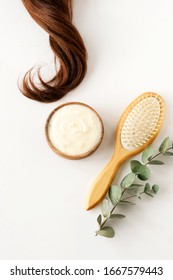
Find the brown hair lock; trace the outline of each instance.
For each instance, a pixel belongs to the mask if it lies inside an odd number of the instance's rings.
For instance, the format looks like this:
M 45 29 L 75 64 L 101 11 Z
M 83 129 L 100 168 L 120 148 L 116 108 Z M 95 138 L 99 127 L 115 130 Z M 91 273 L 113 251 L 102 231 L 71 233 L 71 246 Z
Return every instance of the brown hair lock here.
M 43 102 L 50 102 L 55 101 L 63 97 L 67 93 L 79 85 L 83 79 L 85 75 L 87 67 L 86 60 L 87 59 L 86 50 L 82 39 L 79 33 L 72 23 L 72 0 L 21 0 L 33 19 L 49 34 L 49 42 L 55 56 L 55 69 L 56 67 L 57 58 L 59 60 L 60 66 L 53 78 L 46 83 L 41 76 L 39 67 L 37 72 L 39 81 L 41 87 L 37 86 L 33 80 L 33 68 L 26 73 L 23 79 L 23 82 L 20 90 L 26 97 Z

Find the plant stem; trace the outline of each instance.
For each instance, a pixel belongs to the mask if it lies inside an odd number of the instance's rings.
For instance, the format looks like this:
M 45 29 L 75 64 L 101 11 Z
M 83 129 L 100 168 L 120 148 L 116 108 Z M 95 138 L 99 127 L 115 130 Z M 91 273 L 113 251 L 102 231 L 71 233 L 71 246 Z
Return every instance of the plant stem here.
M 138 194 L 140 195 L 132 195 L 121 200 L 122 201 L 126 201 L 124 200 L 130 199 L 141 195 L 145 192 L 144 191 L 140 193 Z
M 148 165 L 150 161 L 151 161 L 160 155 L 164 154 L 161 152 L 157 153 L 155 156 L 151 157 L 151 159 L 144 165 Z M 173 149 L 171 148 L 173 147 L 171 147 L 167 149 L 166 152 Z
M 108 216 L 101 225 L 100 228 L 101 229 L 102 229 L 104 225 L 105 225 L 109 218 Z M 138 195 L 134 195 L 127 197 L 121 200 L 124 201 L 128 199 L 136 197 Z M 110 213 L 110 215 L 113 213 L 119 202 L 118 201 L 112 209 Z M 127 189 L 125 189 L 124 192 L 123 191 L 121 198 L 125 192 Z M 141 195 L 145 192 L 144 191 L 140 193 L 138 194 Z
M 107 222 L 109 218 L 108 216 L 100 226 L 100 229 L 102 229 L 106 222 Z M 119 202 L 119 200 L 114 206 L 110 212 L 110 216 L 114 211 L 115 209 Z M 122 193 L 121 197 L 122 197 L 126 190 L 125 188 L 124 191 Z

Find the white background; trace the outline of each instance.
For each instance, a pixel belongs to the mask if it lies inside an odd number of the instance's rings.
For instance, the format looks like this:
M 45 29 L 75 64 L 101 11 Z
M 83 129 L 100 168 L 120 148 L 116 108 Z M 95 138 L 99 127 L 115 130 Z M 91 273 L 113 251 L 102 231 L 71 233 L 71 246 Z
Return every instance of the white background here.
M 95 236 L 94 232 L 97 228 L 96 218 L 100 212 L 100 207 L 89 212 L 84 211 L 85 198 L 87 191 L 96 175 L 101 171 L 113 152 L 115 127 L 122 112 L 131 101 L 140 94 L 147 91 L 153 91 L 162 95 L 167 105 L 167 113 L 165 125 L 155 143 L 155 147 L 168 135 L 173 138 L 172 122 L 173 116 L 173 0 L 74 0 L 74 22 L 84 39 L 88 53 L 88 71 L 84 80 L 78 88 L 68 94 L 60 101 L 50 104 L 43 104 L 26 99 L 18 90 L 17 81 L 25 71 L 34 65 L 48 63 L 54 59 L 48 43 L 48 36 L 30 17 L 20 1 L 5 0 L 0 2 L 0 90 L 1 94 L 0 111 L 1 132 L 0 173 L 0 259 L 173 259 L 173 221 L 172 217 L 173 207 L 173 187 L 172 178 L 173 158 L 167 158 L 165 167 L 152 167 L 152 182 L 159 184 L 161 188 L 158 194 L 154 199 L 147 197 L 140 201 L 134 207 L 119 209 L 127 218 L 117 222 L 115 227 L 116 235 L 113 240 Z M 44 127 L 46 119 L 51 110 L 60 104 L 68 101 L 80 101 L 88 104 L 97 110 L 103 120 L 105 127 L 105 137 L 100 147 L 91 157 L 78 161 L 69 161 L 59 157 L 48 147 L 44 134 Z M 117 183 L 129 170 L 128 164 L 124 164 L 117 177 Z

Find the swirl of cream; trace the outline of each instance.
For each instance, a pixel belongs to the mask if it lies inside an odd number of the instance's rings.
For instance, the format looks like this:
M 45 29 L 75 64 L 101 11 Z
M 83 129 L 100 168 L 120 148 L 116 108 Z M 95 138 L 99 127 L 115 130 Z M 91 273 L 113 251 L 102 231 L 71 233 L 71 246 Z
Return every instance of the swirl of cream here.
M 55 111 L 50 120 L 48 129 L 49 137 L 51 142 L 54 146 L 56 148 L 62 152 L 68 155 L 80 155 L 86 153 L 95 147 L 100 140 L 102 135 L 102 131 L 103 129 L 102 124 L 97 114 L 91 109 L 85 106 L 78 104 L 69 104 L 62 107 Z

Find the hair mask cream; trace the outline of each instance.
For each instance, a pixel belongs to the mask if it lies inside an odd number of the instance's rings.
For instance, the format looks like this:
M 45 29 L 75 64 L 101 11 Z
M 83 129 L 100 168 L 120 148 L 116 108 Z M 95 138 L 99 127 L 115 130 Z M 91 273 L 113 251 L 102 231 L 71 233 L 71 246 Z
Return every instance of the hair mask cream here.
M 75 102 L 73 103 L 67 103 L 60 106 L 53 111 L 48 118 L 46 125 L 46 136 L 49 144 L 53 150 L 61 156 L 71 159 L 78 159 L 83 158 L 89 155 L 95 151 L 101 143 L 103 136 L 104 130 L 102 121 L 100 117 L 94 109 L 87 105 L 79 102 Z

